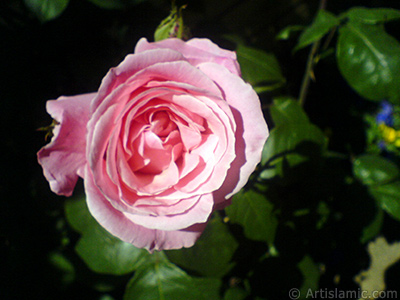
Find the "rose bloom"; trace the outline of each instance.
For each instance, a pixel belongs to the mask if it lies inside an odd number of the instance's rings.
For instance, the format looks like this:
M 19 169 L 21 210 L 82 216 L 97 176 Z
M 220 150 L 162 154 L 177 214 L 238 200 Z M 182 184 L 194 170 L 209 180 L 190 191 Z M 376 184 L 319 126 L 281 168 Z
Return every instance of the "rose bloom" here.
M 62 97 L 47 102 L 47 111 L 56 121 L 52 141 L 38 152 L 38 159 L 53 192 L 70 197 L 79 177 L 83 178 L 88 208 L 98 223 L 115 236 L 138 247 L 150 250 L 175 249 L 192 246 L 201 234 L 213 210 L 223 208 L 230 203 L 230 198 L 244 186 L 260 160 L 262 149 L 268 135 L 268 130 L 261 110 L 259 98 L 250 85 L 242 80 L 235 53 L 221 48 L 207 39 L 192 39 L 186 42 L 178 39 L 170 39 L 152 43 L 143 38 L 137 43 L 134 54 L 128 55 L 120 65 L 110 70 L 103 80 L 97 92 L 68 97 Z

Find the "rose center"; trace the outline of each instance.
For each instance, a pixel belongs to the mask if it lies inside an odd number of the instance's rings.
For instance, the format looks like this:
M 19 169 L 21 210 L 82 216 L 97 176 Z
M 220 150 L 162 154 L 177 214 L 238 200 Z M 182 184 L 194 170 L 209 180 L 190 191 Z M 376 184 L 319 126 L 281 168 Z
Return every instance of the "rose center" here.
M 156 111 L 149 112 L 134 122 L 133 121 L 131 131 L 136 132 L 139 130 L 140 132 L 132 141 L 129 151 L 132 155 L 129 160 L 129 163 L 132 169 L 135 173 L 150 174 L 158 174 L 162 172 L 166 169 L 180 157 L 183 148 L 178 128 L 174 121 L 171 120 L 170 112 L 163 110 L 154 110 Z

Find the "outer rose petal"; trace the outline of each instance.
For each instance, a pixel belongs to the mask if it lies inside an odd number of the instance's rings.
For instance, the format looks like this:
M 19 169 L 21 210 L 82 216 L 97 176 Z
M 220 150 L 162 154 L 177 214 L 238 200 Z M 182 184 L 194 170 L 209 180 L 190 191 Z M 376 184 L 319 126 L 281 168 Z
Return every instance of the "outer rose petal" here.
M 121 212 L 115 209 L 106 199 L 95 185 L 93 181 L 93 177 L 89 167 L 86 167 L 85 176 L 85 188 L 88 208 L 92 215 L 99 223 L 102 226 L 115 236 L 126 242 L 130 243 L 139 248 L 145 248 L 150 251 L 168 249 L 179 249 L 183 247 L 191 247 L 200 236 L 207 223 L 200 224 L 196 224 L 185 229 L 173 231 L 166 231 L 154 229 L 149 229 L 136 224 L 131 221 Z
M 56 100 L 51 100 L 47 102 L 47 112 L 61 125 L 57 125 L 54 130 L 54 135 L 50 143 L 41 149 L 37 155 L 39 163 L 43 166 L 44 175 L 49 182 L 52 191 L 59 195 L 71 196 L 79 175 L 83 178 L 84 168 L 86 161 L 85 153 L 86 149 L 86 127 L 89 117 L 90 102 L 95 97 L 95 93 L 86 94 L 69 97 L 62 96 Z
M 105 97 L 108 97 L 110 93 L 120 85 L 126 82 L 130 77 L 148 67 L 158 63 L 167 62 L 172 62 L 184 60 L 182 54 L 169 49 L 154 49 L 154 50 L 139 54 L 132 54 L 127 56 L 117 67 L 111 68 L 102 81 L 96 99 L 92 102 L 91 109 L 93 112 L 101 104 Z
M 191 207 L 185 212 L 173 215 L 157 216 L 142 215 L 134 214 L 126 214 L 127 218 L 134 222 L 144 226 L 150 229 L 159 229 L 171 231 L 172 230 L 176 230 L 188 227 L 197 223 L 206 223 L 209 217 L 212 212 L 213 204 L 213 199 L 212 194 L 206 194 L 199 197 L 197 196 L 199 199 L 196 204 Z
M 254 170 L 256 166 L 260 161 L 263 147 L 269 134 L 267 126 L 260 107 L 260 102 L 257 95 L 250 85 L 246 83 L 239 77 L 231 73 L 220 65 L 212 63 L 205 63 L 198 66 L 201 70 L 218 84 L 225 93 L 226 100 L 231 107 L 237 124 L 236 141 L 236 158 L 232 163 L 223 186 L 215 193 L 217 202 L 223 195 L 227 199 L 240 190 L 246 183 L 249 177 Z
M 215 55 L 219 57 L 219 58 L 224 57 L 224 59 L 218 59 L 214 62 L 226 67 L 228 69 L 233 73 L 240 76 L 241 74 L 239 63 L 238 64 L 237 59 L 236 52 L 220 48 L 218 45 L 212 42 L 208 39 L 193 38 L 193 39 L 187 41 L 187 44 L 199 49 L 206 51 Z
M 166 39 L 158 42 L 149 43 L 145 38 L 140 39 L 135 48 L 135 53 L 139 53 L 153 49 L 158 49 L 163 48 L 172 49 L 182 54 L 192 65 L 196 66 L 201 63 L 206 62 L 213 62 L 225 67 L 234 74 L 240 75 L 240 68 L 236 58 L 235 52 L 219 48 L 216 44 L 212 43 L 209 39 L 200 39 L 196 38 L 185 42 L 179 39 L 173 38 Z

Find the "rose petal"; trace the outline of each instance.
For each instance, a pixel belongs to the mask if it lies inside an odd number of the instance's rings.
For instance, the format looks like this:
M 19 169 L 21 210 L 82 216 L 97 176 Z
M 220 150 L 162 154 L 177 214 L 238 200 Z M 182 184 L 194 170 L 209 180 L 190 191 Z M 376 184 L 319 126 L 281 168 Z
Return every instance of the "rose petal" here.
M 140 39 L 135 48 L 135 53 L 140 53 L 154 49 L 166 48 L 167 49 L 172 49 L 182 54 L 192 65 L 196 66 L 201 63 L 208 62 L 213 62 L 222 65 L 232 72 L 233 74 L 240 75 L 240 68 L 237 62 L 235 52 L 219 48 L 216 44 L 212 43 L 209 39 L 201 39 L 195 38 L 185 42 L 180 39 L 169 38 L 155 43 L 150 43 L 144 38 Z
M 175 61 L 171 62 L 165 62 L 157 63 L 142 70 L 138 72 L 133 76 L 126 81 L 126 85 L 135 82 L 135 80 L 139 79 L 143 82 L 145 78 L 152 79 L 146 82 L 152 81 L 159 82 L 168 81 L 173 81 L 181 83 L 188 84 L 200 89 L 204 89 L 216 95 L 220 94 L 221 92 L 219 88 L 209 77 L 205 76 L 202 72 L 186 61 Z
M 226 102 L 218 99 L 210 99 L 206 97 L 193 97 L 185 95 L 178 95 L 173 98 L 174 103 L 196 112 L 200 117 L 207 122 L 208 132 L 202 134 L 202 142 L 190 152 L 202 157 L 202 162 L 206 163 L 202 169 L 195 170 L 184 178 L 182 178 L 176 186 L 177 189 L 186 193 L 196 192 L 196 194 L 207 193 L 214 191 L 221 186 L 228 171 L 230 164 L 235 159 L 235 138 L 234 134 L 235 126 L 233 122 L 233 116 Z
M 174 231 L 166 231 L 146 228 L 136 224 L 131 221 L 121 212 L 115 209 L 107 200 L 93 182 L 93 178 L 90 169 L 86 167 L 85 178 L 85 188 L 87 199 L 87 204 L 90 212 L 95 219 L 108 231 L 115 236 L 126 242 L 130 243 L 139 248 L 147 248 L 149 251 L 167 249 L 179 249 L 183 247 L 191 247 L 201 234 L 207 224 L 197 224 L 185 229 Z
M 183 124 L 179 122 L 175 124 L 178 126 L 183 145 L 184 145 L 184 149 L 186 152 L 191 150 L 195 147 L 199 145 L 201 141 L 201 134 L 197 128 L 190 127 Z
M 236 139 L 236 158 L 231 165 L 223 185 L 215 194 L 217 201 L 223 197 L 227 199 L 240 190 L 246 183 L 251 174 L 260 160 L 263 147 L 268 136 L 268 129 L 260 107 L 260 101 L 257 95 L 250 85 L 244 82 L 240 77 L 236 76 L 224 68 L 214 63 L 205 63 L 198 66 L 201 70 L 216 82 L 225 92 L 226 100 L 231 107 L 237 124 Z
M 178 52 L 168 49 L 153 49 L 155 50 L 145 52 L 140 54 L 129 55 L 116 67 L 111 69 L 103 79 L 97 96 L 94 100 L 91 106 L 92 113 L 97 108 L 107 96 L 121 84 L 126 83 L 127 79 L 131 77 L 138 72 L 152 65 L 163 62 L 170 62 L 184 60 L 183 56 Z
M 195 204 L 184 211 L 179 212 L 174 209 L 170 209 L 170 213 L 167 215 L 147 215 L 149 216 L 125 213 L 126 217 L 136 224 L 141 225 L 147 228 L 154 229 L 167 230 L 167 231 L 185 228 L 197 223 L 202 223 L 206 222 L 212 211 L 213 205 L 213 198 L 212 194 L 206 194 L 204 195 L 191 197 L 191 199 L 182 199 L 180 203 L 184 205 L 187 200 L 190 204 L 193 198 L 196 199 Z
M 138 145 L 138 148 L 143 148 L 143 153 L 140 153 L 144 160 L 148 161 L 143 168 L 137 170 L 142 173 L 156 174 L 160 173 L 166 169 L 170 165 L 172 161 L 172 147 L 165 148 L 161 139 L 157 135 L 150 131 L 145 131 L 137 141 L 143 145 Z
M 37 155 L 39 163 L 43 166 L 44 175 L 49 182 L 52 191 L 60 195 L 70 196 L 72 193 L 78 178 L 78 175 L 82 177 L 85 164 L 86 164 L 85 150 L 86 146 L 86 127 L 89 117 L 90 102 L 95 97 L 96 93 L 92 93 L 69 97 L 61 97 L 56 100 L 47 101 L 47 112 L 61 125 L 57 125 L 54 131 L 54 136 L 49 144 L 42 148 Z
M 137 172 L 133 172 L 127 162 L 123 159 L 117 159 L 117 166 L 121 181 L 125 183 L 130 189 L 135 191 L 139 195 L 152 195 L 160 193 L 171 187 L 176 184 L 179 180 L 179 171 L 175 163 L 176 162 L 171 161 L 167 168 L 162 172 L 158 174 L 149 174 Z
M 181 159 L 177 162 L 178 168 L 180 171 L 180 178 L 184 178 L 185 176 L 191 172 L 199 165 L 200 161 L 200 156 L 195 154 L 189 153 L 185 152 L 187 153 L 183 153 Z

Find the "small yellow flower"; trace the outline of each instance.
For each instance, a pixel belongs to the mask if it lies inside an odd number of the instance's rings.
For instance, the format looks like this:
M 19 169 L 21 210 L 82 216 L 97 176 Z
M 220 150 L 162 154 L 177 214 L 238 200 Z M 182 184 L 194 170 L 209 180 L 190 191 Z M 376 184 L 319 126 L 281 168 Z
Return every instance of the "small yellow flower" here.
M 394 144 L 395 146 L 400 148 L 400 131 L 398 131 L 393 128 L 388 126 L 383 123 L 380 123 L 378 127 L 382 133 L 382 136 L 385 142 L 387 143 Z

